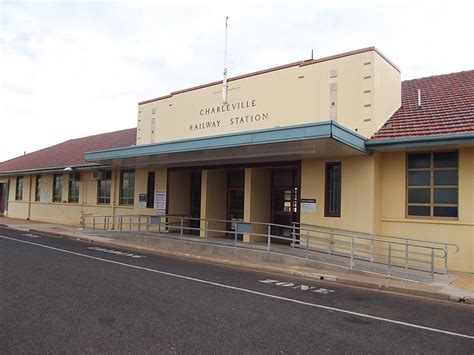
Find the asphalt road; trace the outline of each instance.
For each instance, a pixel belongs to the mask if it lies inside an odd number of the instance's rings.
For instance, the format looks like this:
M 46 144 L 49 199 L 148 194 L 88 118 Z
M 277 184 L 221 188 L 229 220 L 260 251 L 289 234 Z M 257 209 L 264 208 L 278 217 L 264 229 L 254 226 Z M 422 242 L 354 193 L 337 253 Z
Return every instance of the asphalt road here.
M 0 353 L 278 353 L 381 353 L 443 353 L 474 354 L 474 307 L 345 286 L 327 282 L 313 281 L 219 266 L 107 247 L 76 241 L 55 238 L 0 228 Z

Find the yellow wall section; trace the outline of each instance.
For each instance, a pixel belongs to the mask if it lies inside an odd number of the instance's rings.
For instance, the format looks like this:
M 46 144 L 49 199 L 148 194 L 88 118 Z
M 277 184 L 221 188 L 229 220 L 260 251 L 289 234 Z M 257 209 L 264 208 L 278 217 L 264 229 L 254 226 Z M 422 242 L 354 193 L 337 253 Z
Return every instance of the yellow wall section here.
M 387 120 L 392 112 L 400 107 L 400 73 L 374 51 L 370 51 L 309 65 L 297 66 L 231 81 L 228 85 L 228 105 L 224 105 L 225 112 L 213 113 L 201 115 L 203 109 L 221 107 L 221 84 L 173 95 L 169 98 L 139 105 L 137 144 L 144 144 L 225 134 L 284 126 L 325 121 L 330 120 L 330 84 L 337 84 L 336 107 L 337 114 L 336 121 L 346 127 L 369 137 L 375 132 L 376 125 Z M 235 118 L 258 114 L 262 117 L 259 121 L 235 124 Z M 205 122 L 220 123 L 218 127 L 202 129 L 189 129 Z M 231 106 L 240 103 L 248 104 L 252 107 L 234 110 Z M 264 115 L 268 115 L 268 119 L 262 120 Z
M 457 220 L 437 218 L 423 219 L 424 218 L 405 217 L 406 209 L 406 152 L 385 153 L 383 157 L 382 182 L 382 203 L 381 234 L 407 237 L 430 241 L 455 243 L 462 249 L 456 254 L 449 252 L 449 269 L 470 272 L 474 272 L 474 158 L 474 147 L 459 149 L 459 216 Z
M 245 171 L 245 179 L 244 218 L 245 222 L 264 222 L 269 223 L 271 219 L 271 170 L 263 168 L 247 168 Z M 265 226 L 252 225 L 252 233 L 257 233 L 266 234 L 267 230 Z M 265 237 L 261 237 L 250 235 L 244 235 L 244 241 L 248 241 L 252 242 L 260 240 L 265 240 Z
M 168 190 L 168 214 L 175 214 L 188 216 L 190 215 L 191 193 L 191 172 L 179 170 L 180 171 L 170 171 L 169 175 Z
M 354 230 L 372 233 L 375 233 L 374 216 L 375 203 L 374 188 L 374 177 L 375 165 L 373 156 L 359 156 L 357 157 L 342 157 L 338 159 L 332 159 L 331 162 L 342 162 L 342 174 L 341 187 L 342 191 L 341 206 L 341 217 L 324 217 L 325 165 L 326 161 L 321 159 L 308 159 L 302 161 L 301 192 L 301 198 L 306 199 L 317 199 L 316 213 L 301 213 L 301 223 L 313 224 L 337 228 Z
M 80 196 L 79 203 L 68 203 L 68 191 L 69 173 L 63 173 L 63 187 L 62 202 L 52 202 L 53 179 L 54 173 L 41 173 L 41 198 L 39 202 L 35 201 L 35 175 L 24 175 L 24 189 L 22 201 L 15 201 L 16 176 L 10 177 L 9 197 L 7 215 L 11 217 L 56 223 L 73 224 L 79 224 L 82 214 L 89 215 L 113 215 L 136 214 L 140 213 L 151 215 L 156 214 L 153 208 L 140 209 L 138 202 L 138 193 L 146 193 L 147 177 L 148 172 L 154 169 L 136 169 L 135 202 L 133 206 L 123 206 L 119 205 L 120 175 L 120 170 L 112 170 L 111 204 L 97 204 L 97 181 L 92 179 L 92 171 L 80 171 Z M 155 169 L 155 189 L 166 189 L 167 168 Z M 30 177 L 31 176 L 31 191 L 30 188 Z
M 449 270 L 474 272 L 474 147 L 459 148 L 459 219 L 425 219 L 405 217 L 406 203 L 406 152 L 376 153 L 369 156 L 349 156 L 331 159 L 342 163 L 342 184 L 341 217 L 324 217 L 325 159 L 306 159 L 302 161 L 301 182 L 301 198 L 315 198 L 317 202 L 316 213 L 301 212 L 301 222 L 312 224 L 391 236 L 413 238 L 430 241 L 457 243 L 461 249 L 458 254 L 449 253 Z M 119 169 L 113 172 L 113 185 L 110 205 L 97 205 L 97 182 L 92 179 L 92 171 L 81 171 L 81 203 L 52 203 L 52 174 L 42 174 L 41 202 L 34 202 L 34 174 L 32 178 L 30 190 L 30 175 L 24 175 L 24 201 L 15 201 L 16 176 L 9 177 L 9 198 L 7 216 L 11 217 L 77 225 L 82 214 L 109 215 L 141 213 L 154 215 L 154 209 L 139 209 L 137 197 L 134 206 L 120 206 L 118 201 L 119 183 Z M 244 220 L 270 222 L 270 169 L 246 168 Z M 202 172 L 201 218 L 227 219 L 227 173 L 222 170 L 210 170 Z M 156 169 L 155 189 L 165 189 L 169 186 L 169 199 L 170 212 L 189 206 L 188 200 L 190 183 L 189 172 L 171 172 L 168 182 L 166 168 Z M 149 169 L 138 169 L 135 196 L 142 192 L 146 194 L 146 176 Z M 213 223 L 209 228 L 226 229 L 225 223 Z M 208 236 L 223 235 L 215 232 Z M 67 190 L 62 200 L 67 200 Z M 184 208 L 177 213 L 187 213 Z M 28 196 L 33 201 L 28 203 Z M 64 179 L 65 187 L 68 180 Z
M 210 219 L 227 220 L 227 172 L 220 170 L 203 170 L 202 175 L 201 204 L 201 219 Z M 216 229 L 217 231 L 209 232 L 208 236 L 220 236 L 225 233 L 217 232 L 221 230 L 226 230 L 227 226 L 226 223 L 218 222 L 209 222 L 209 229 Z M 205 221 L 201 221 L 201 236 L 204 236 Z
M 393 70 L 392 66 L 377 53 L 373 59 L 373 63 L 371 63 L 373 76 L 372 85 L 372 96 L 369 100 L 368 93 L 364 93 L 364 105 L 371 104 L 371 107 L 365 109 L 372 109 L 371 115 L 364 118 L 364 127 L 357 132 L 369 138 L 376 131 L 380 129 L 383 124 L 396 112 L 401 105 L 401 95 L 395 95 L 392 93 L 401 93 L 401 86 L 400 73 Z M 370 90 L 367 86 L 365 91 Z

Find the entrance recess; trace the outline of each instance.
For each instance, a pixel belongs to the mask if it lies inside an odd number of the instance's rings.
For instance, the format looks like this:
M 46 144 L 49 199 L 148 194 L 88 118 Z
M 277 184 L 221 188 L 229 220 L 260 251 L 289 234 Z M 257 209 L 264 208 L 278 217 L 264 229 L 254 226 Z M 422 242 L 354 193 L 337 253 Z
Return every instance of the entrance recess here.
M 281 236 L 289 239 L 291 236 L 293 222 L 299 222 L 299 214 L 298 203 L 299 199 L 298 178 L 298 172 L 296 168 L 286 168 L 284 169 L 272 169 L 272 200 L 271 223 L 282 225 L 288 225 L 288 228 L 277 226 L 272 226 L 272 234 Z
M 190 228 L 197 228 L 190 232 L 194 234 L 199 234 L 200 223 L 201 213 L 201 187 L 202 175 L 201 171 L 191 172 L 191 187 L 190 210 L 190 214 L 193 219 L 189 221 Z
M 245 174 L 245 170 L 241 169 L 236 171 L 228 171 L 228 186 L 227 199 L 228 203 L 227 214 L 227 219 L 231 222 L 228 228 L 232 231 L 235 231 L 237 221 L 242 221 L 244 218 L 244 196 Z

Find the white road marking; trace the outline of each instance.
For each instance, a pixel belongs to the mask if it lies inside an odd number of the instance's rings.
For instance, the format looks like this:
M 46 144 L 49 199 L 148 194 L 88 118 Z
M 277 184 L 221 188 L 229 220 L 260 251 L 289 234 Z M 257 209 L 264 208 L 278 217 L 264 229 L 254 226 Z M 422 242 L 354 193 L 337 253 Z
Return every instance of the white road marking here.
M 40 236 L 28 233 L 29 234 L 21 234 L 24 236 L 32 238 L 41 238 Z
M 470 335 L 452 332 L 401 321 L 356 312 L 318 304 L 311 303 L 294 299 L 274 295 L 243 288 L 227 285 L 205 280 L 158 270 L 111 260 L 105 259 L 58 248 L 36 243 L 0 235 L 1 238 L 32 245 L 82 257 L 135 269 L 147 271 L 159 274 L 196 282 L 252 294 L 256 295 L 280 300 L 307 306 L 351 315 L 380 321 L 429 331 L 449 335 L 470 339 L 474 339 L 474 336 Z
M 273 284 L 277 286 L 284 287 L 289 287 L 303 291 L 308 291 L 323 294 L 327 294 L 335 292 L 332 289 L 318 288 L 312 286 L 304 285 L 295 285 L 294 283 L 270 279 L 266 279 L 264 280 L 259 280 L 259 282 L 267 284 Z
M 93 250 L 100 251 L 117 255 L 130 257 L 135 258 L 145 258 L 145 256 L 128 253 L 115 250 L 102 248 L 98 247 L 88 247 L 88 249 Z

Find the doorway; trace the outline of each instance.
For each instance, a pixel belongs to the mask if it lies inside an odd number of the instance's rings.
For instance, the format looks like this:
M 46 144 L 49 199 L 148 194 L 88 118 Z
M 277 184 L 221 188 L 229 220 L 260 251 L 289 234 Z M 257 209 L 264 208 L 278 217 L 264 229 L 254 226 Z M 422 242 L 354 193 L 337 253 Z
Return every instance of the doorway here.
M 190 208 L 190 214 L 191 218 L 189 225 L 193 229 L 189 231 L 192 234 L 200 235 L 200 231 L 201 205 L 201 191 L 202 171 L 192 171 L 191 174 L 191 185 Z
M 272 234 L 286 238 L 288 238 L 288 240 L 274 238 L 272 241 L 289 244 L 292 237 L 292 222 L 299 222 L 299 181 L 298 170 L 295 168 L 272 169 L 272 180 L 271 223 L 277 224 L 280 226 L 272 226 Z
M 0 183 L 0 215 L 3 215 L 5 211 L 6 202 L 7 196 L 6 198 L 7 193 L 7 189 L 6 188 L 7 184 L 3 183 Z
M 245 170 L 241 169 L 236 171 L 229 171 L 228 174 L 227 203 L 228 201 L 227 216 L 227 220 L 231 221 L 228 227 L 229 231 L 235 231 L 237 221 L 242 221 L 244 218 L 244 196 L 245 174 Z

